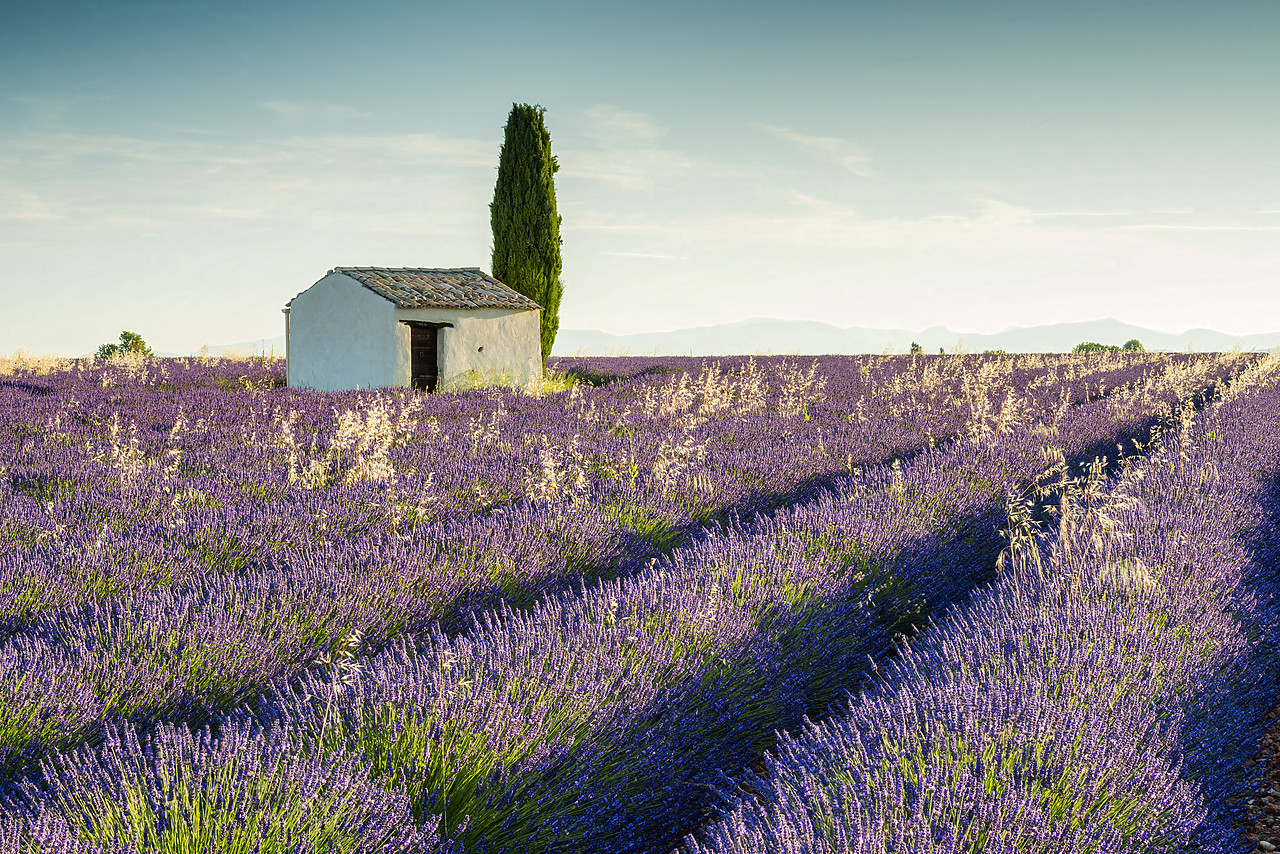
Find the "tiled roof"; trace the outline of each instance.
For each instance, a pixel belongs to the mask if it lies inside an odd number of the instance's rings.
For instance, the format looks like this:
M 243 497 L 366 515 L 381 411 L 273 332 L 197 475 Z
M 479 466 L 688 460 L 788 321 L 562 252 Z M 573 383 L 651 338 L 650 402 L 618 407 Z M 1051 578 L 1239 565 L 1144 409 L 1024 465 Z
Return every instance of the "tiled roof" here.
M 400 307 L 483 308 L 540 309 L 538 304 L 476 268 L 393 268 L 371 267 L 337 267 L 329 272 L 347 275 Z

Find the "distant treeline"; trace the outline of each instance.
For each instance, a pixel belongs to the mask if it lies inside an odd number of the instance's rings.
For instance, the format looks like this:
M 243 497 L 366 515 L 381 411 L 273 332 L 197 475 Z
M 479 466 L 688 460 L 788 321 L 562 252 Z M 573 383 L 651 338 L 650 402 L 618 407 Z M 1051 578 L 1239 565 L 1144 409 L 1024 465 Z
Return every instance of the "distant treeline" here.
M 1124 352 L 1145 352 L 1145 348 L 1138 339 L 1131 339 L 1122 346 L 1100 344 L 1095 342 L 1084 342 L 1079 344 L 1073 349 L 1073 353 L 1095 353 L 1108 352 L 1113 353 Z
M 1145 348 L 1138 339 L 1131 339 L 1121 346 L 1113 345 L 1106 345 L 1094 342 L 1082 342 L 1073 349 L 1072 353 L 1094 353 L 1145 352 Z M 919 343 L 912 341 L 909 350 L 910 354 L 923 354 L 923 348 Z M 1007 353 L 1002 349 L 983 350 L 984 354 L 996 354 L 1003 355 Z M 940 349 L 940 354 L 944 351 Z

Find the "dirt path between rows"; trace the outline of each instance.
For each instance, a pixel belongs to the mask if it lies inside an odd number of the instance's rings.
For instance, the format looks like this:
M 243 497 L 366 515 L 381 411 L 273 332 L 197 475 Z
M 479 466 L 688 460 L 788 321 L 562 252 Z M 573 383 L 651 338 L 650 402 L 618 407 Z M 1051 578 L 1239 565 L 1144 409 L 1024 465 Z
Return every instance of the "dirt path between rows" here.
M 1254 761 L 1262 766 L 1264 782 L 1258 794 L 1248 802 L 1247 811 L 1249 818 L 1244 824 L 1247 839 L 1255 843 L 1255 851 L 1266 852 L 1280 851 L 1280 705 L 1270 713 L 1271 722 L 1259 745 Z

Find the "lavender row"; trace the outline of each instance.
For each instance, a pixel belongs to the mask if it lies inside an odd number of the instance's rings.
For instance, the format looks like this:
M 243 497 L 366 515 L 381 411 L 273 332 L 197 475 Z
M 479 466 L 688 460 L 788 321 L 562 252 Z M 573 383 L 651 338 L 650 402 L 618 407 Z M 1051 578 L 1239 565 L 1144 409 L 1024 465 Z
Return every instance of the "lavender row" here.
M 336 572 L 338 546 L 350 539 L 356 524 L 341 516 L 330 518 L 327 506 L 294 506 L 276 516 L 264 514 L 266 523 L 289 515 L 304 520 L 323 534 L 332 524 L 335 540 L 293 560 L 274 536 L 264 537 L 270 561 L 235 578 L 194 576 L 187 584 L 173 584 L 173 562 L 134 526 L 126 545 L 163 574 L 157 581 L 170 583 L 143 597 L 128 596 L 110 572 L 109 561 L 120 552 L 102 548 L 105 530 L 94 531 L 95 542 L 71 552 L 78 561 L 99 559 L 98 572 L 70 580 L 101 585 L 96 591 L 107 598 L 78 609 L 68 627 L 53 613 L 29 637 L 51 641 L 56 651 L 72 650 L 71 660 L 58 665 L 31 652 L 13 672 L 37 671 L 52 679 L 40 732 L 46 747 L 63 748 L 94 732 L 99 720 L 111 713 L 134 719 L 198 720 L 249 696 L 270 679 L 293 672 L 327 646 L 345 625 L 366 626 L 373 642 L 431 619 L 437 602 L 462 600 L 461 583 L 490 582 L 476 598 L 496 588 L 511 595 L 510 578 L 500 574 L 504 568 L 537 562 L 544 550 L 554 555 L 558 544 L 564 560 L 607 560 L 625 549 L 603 525 L 580 524 L 584 506 L 594 511 L 601 502 L 586 501 L 571 509 L 550 503 L 535 510 L 556 511 L 551 519 L 529 512 L 454 533 L 470 545 L 482 572 L 442 572 L 450 567 L 393 536 L 375 537 L 357 528 L 373 559 L 349 563 Z M 146 507 L 161 546 L 175 520 L 165 518 L 165 507 Z M 38 576 L 27 563 L 28 590 L 59 589 L 62 579 Z M 54 519 L 48 539 L 76 530 L 77 518 L 70 514 Z M 83 714 L 50 717 L 47 707 L 61 704 Z M 225 537 L 197 543 L 203 550 L 228 549 Z M 524 535 L 528 530 L 551 534 L 545 539 Z M 581 546 L 584 541 L 600 548 L 593 554 Z M 10 748 L 15 753 L 25 744 L 20 737 Z M 527 546 L 524 551 L 510 549 L 511 542 Z M 372 495 L 355 507 L 375 503 Z M 214 526 L 195 524 L 203 533 Z M 203 508 L 189 507 L 185 516 Z
M 677 680 L 678 696 L 636 712 L 548 763 L 548 772 L 533 786 L 534 773 L 522 766 L 507 772 L 501 821 L 489 813 L 489 827 L 474 823 L 460 837 L 471 850 L 501 850 L 516 833 L 521 847 L 535 850 L 663 851 L 673 829 L 685 826 L 702 811 L 709 768 L 756 754 L 776 728 L 798 721 L 798 714 L 825 706 L 861 669 L 868 657 L 885 654 L 893 637 L 968 590 L 989 571 L 995 550 L 993 516 L 1002 496 L 1033 481 L 1045 462 L 1045 436 L 1052 436 L 1058 454 L 1078 458 L 1084 449 L 1127 439 L 1155 398 L 1134 394 L 1127 412 L 1117 400 L 1071 412 L 1024 432 L 1009 424 L 1004 435 L 972 436 L 905 469 L 890 466 L 875 471 L 872 488 L 860 480 L 827 501 L 803 505 L 747 528 L 709 537 L 698 552 L 682 551 L 661 566 L 676 577 L 667 608 L 678 620 L 699 619 L 728 629 L 730 637 L 689 662 L 706 670 Z M 596 661 L 595 642 L 580 647 L 570 633 L 524 626 L 517 632 L 546 638 L 556 651 L 578 650 L 578 660 Z M 671 590 L 670 579 L 644 577 L 618 594 L 615 602 L 640 601 L 655 589 Z M 768 599 L 769 619 L 747 606 L 717 608 L 743 592 Z M 544 709 L 561 709 L 576 692 L 569 688 L 544 699 Z M 719 588 L 715 608 L 692 605 Z M 455 821 L 466 807 L 455 800 Z
M 756 413 L 763 375 L 747 360 L 734 375 L 708 363 L 696 383 L 674 376 L 615 398 L 560 396 L 555 404 L 506 392 L 426 402 L 467 427 L 451 433 L 420 411 L 424 397 L 396 392 L 365 394 L 363 408 L 345 410 L 323 442 L 314 431 L 323 405 L 335 415 L 342 400 L 284 389 L 269 393 L 212 391 L 208 365 L 171 366 L 168 386 L 129 385 L 103 368 L 69 371 L 70 387 L 39 396 L 26 387 L 6 401 L 10 443 L 0 443 L 0 490 L 8 490 L 0 517 L 0 572 L 9 579 L 0 595 L 0 624 L 15 628 L 42 610 L 77 607 L 138 586 L 168 585 L 242 569 L 300 569 L 324 559 L 362 573 L 373 555 L 413 565 L 451 565 L 451 575 L 432 583 L 454 588 L 460 574 L 470 580 L 443 595 L 457 614 L 489 602 L 497 590 L 532 596 L 574 576 L 637 565 L 727 508 L 746 510 L 795 497 L 797 485 L 922 447 L 947 431 L 998 426 L 1001 418 L 1043 411 L 1106 391 L 1105 378 L 1131 377 L 1134 387 L 1184 367 L 1206 382 L 1234 369 L 1230 360 L 1116 364 L 1095 377 L 1070 360 L 1031 380 L 1032 365 L 986 363 L 968 373 L 961 362 L 886 376 L 884 363 L 846 363 L 844 411 L 830 401 L 802 416 L 806 392 L 827 379 L 780 362 L 777 412 Z M 537 499 L 562 494 L 598 510 L 582 527 L 538 519 Z M 621 423 L 637 394 L 654 417 L 637 426 Z M 495 540 L 489 531 L 564 531 L 538 543 L 519 536 Z M 704 420 L 674 437 L 653 432 L 674 419 Z M 499 416 L 512 400 L 525 408 L 505 429 Z M 530 568 L 526 579 L 491 571 L 491 564 Z M 1028 396 L 1016 397 L 1007 377 L 1018 377 Z M 464 494 L 471 510 L 460 518 L 452 510 Z M 525 492 L 514 498 L 510 484 L 519 474 Z M 480 552 L 448 543 L 489 543 Z M 461 574 L 459 568 L 475 562 L 485 571 Z M 613 419 L 605 434 L 581 438 Z M 236 377 L 247 388 L 266 380 Z M 302 451 L 306 434 L 318 450 Z M 991 396 L 1006 395 L 998 411 Z
M 290 487 L 324 490 L 363 480 L 386 482 L 399 473 L 406 507 L 422 517 L 447 517 L 478 512 L 554 486 L 545 469 L 570 465 L 587 481 L 635 480 L 633 474 L 671 466 L 690 442 L 715 456 L 717 447 L 752 444 L 781 432 L 794 439 L 793 416 L 802 415 L 808 439 L 825 430 L 861 430 L 853 445 L 879 442 L 876 460 L 957 432 L 969 416 L 974 394 L 1000 395 L 1042 377 L 1044 363 L 1015 368 L 1013 362 L 966 365 L 960 359 L 916 370 L 905 362 L 833 363 L 835 377 L 778 360 L 766 370 L 751 360 L 725 368 L 704 359 L 700 375 L 654 375 L 585 392 L 580 387 L 551 401 L 503 390 L 430 397 L 394 391 L 323 395 L 280 389 L 271 393 L 231 394 L 210 391 L 207 365 L 168 368 L 173 385 L 115 382 L 106 367 L 5 383 L 0 395 L 11 420 L 10 442 L 0 443 L 0 460 L 22 493 L 46 500 L 114 484 L 127 489 L 151 468 L 164 468 L 193 484 L 206 503 L 235 505 L 279 495 Z M 1153 357 L 1095 373 L 1098 386 L 1118 375 L 1131 379 L 1164 362 Z M 760 483 L 738 485 L 738 490 L 787 487 L 769 483 L 766 466 L 749 473 Z M 1088 395 L 1089 374 L 1069 388 L 1074 400 Z M 220 386 L 256 388 L 258 380 L 222 378 Z M 107 462 L 78 474 L 71 462 Z M 733 421 L 724 436 L 710 435 L 727 416 Z M 836 449 L 852 443 L 835 437 Z M 1045 385 L 1056 397 L 1057 383 Z
M 726 785 L 728 808 L 722 820 L 686 843 L 690 854 L 837 852 L 1108 852 L 1153 851 L 1244 852 L 1253 848 L 1240 829 L 1243 802 L 1262 781 L 1249 764 L 1279 686 L 1280 591 L 1274 572 L 1280 513 L 1280 393 L 1274 356 L 1255 386 L 1194 419 L 1190 412 L 1151 458 L 1130 466 L 1101 490 L 1095 481 L 1064 490 L 1056 532 L 1021 542 L 1010 571 L 882 669 L 878 686 L 849 700 L 846 713 L 784 738 L 763 773 L 735 791 Z
M 64 390 L 59 408 L 38 428 L 40 414 L 11 407 L 22 465 L 7 467 L 4 520 L 0 520 L 0 622 L 11 633 L 36 619 L 82 614 L 90 621 L 140 592 L 160 591 L 157 613 L 176 613 L 174 601 L 200 598 L 212 584 L 212 602 L 196 609 L 222 613 L 223 589 L 247 584 L 250 618 L 226 640 L 240 639 L 252 652 L 235 656 L 236 668 L 207 658 L 175 688 L 205 681 L 204 671 L 220 673 L 232 683 L 215 702 L 224 706 L 240 689 L 304 662 L 335 637 L 331 624 L 365 625 L 374 641 L 504 600 L 517 605 L 576 578 L 625 572 L 680 538 L 708 497 L 709 469 L 688 458 L 705 447 L 687 442 L 664 449 L 638 482 L 612 483 L 584 476 L 581 454 L 567 466 L 547 448 L 539 448 L 538 497 L 511 501 L 467 517 L 425 522 L 435 504 L 447 503 L 408 461 L 387 456 L 397 440 L 412 436 L 443 460 L 465 456 L 428 417 L 425 439 L 412 409 L 423 397 L 398 393 L 373 397 L 362 417 L 338 418 L 338 436 L 313 458 L 289 458 L 255 469 L 245 462 L 262 443 L 267 406 L 277 416 L 283 407 L 262 394 L 227 393 L 206 402 L 210 418 L 185 418 L 182 404 L 150 413 L 152 385 L 116 379 L 108 368 L 72 371 L 72 378 L 102 390 L 108 408 L 129 406 L 149 417 L 164 437 L 160 446 L 101 407 L 78 406 L 76 389 Z M 496 429 L 504 398 L 500 395 L 489 419 L 472 418 L 471 452 L 499 459 L 506 443 Z M 174 704 L 173 687 L 136 698 L 122 713 L 158 713 Z M 159 378 L 200 395 L 209 392 L 204 364 Z M 265 637 L 259 626 L 280 624 L 280 611 L 304 614 L 299 637 Z M 675 409 L 696 403 L 685 383 L 672 385 L 659 405 Z M 283 451 L 296 451 L 295 411 L 277 418 Z M 82 457 L 74 453 L 83 437 L 69 422 L 107 427 L 106 441 L 87 441 Z M 880 447 L 840 447 L 848 464 L 874 462 Z M 729 385 L 704 382 L 699 412 L 724 399 Z M 130 604 L 133 624 L 156 625 L 156 616 Z M 883 417 L 862 423 L 866 436 L 887 426 Z M 33 446 L 42 443 L 49 456 L 41 461 Z M 693 501 L 675 489 L 692 484 Z M 786 470 L 785 460 L 773 455 L 774 469 Z M 550 499 L 569 492 L 573 505 Z M 121 686 L 132 684 L 126 671 L 118 673 Z M 574 408 L 539 405 L 553 413 Z M 463 409 L 487 400 L 473 396 Z
M 713 458 L 709 469 L 724 490 L 735 465 L 715 465 L 720 448 L 742 470 L 735 449 L 783 435 L 778 445 L 810 444 L 825 431 L 833 453 L 817 455 L 790 475 L 797 480 L 770 482 L 770 465 L 739 471 L 738 493 L 789 489 L 806 477 L 838 468 L 848 447 L 880 443 L 871 459 L 886 459 L 959 432 L 977 408 L 1015 391 L 1038 409 L 1056 405 L 1061 390 L 1074 402 L 1192 359 L 1154 355 L 1120 360 L 1095 368 L 1070 357 L 1021 357 L 997 361 L 817 359 L 807 370 L 783 359 L 763 367 L 752 360 L 702 361 L 701 374 L 650 375 L 584 392 L 580 387 L 546 400 L 502 389 L 431 397 L 392 391 L 324 395 L 277 388 L 273 393 L 219 394 L 186 377 L 172 377 L 174 385 L 116 385 L 105 367 L 7 384 L 3 398 L 22 449 L 0 447 L 0 459 L 25 494 L 45 499 L 113 483 L 125 489 L 150 468 L 167 468 L 184 480 L 213 476 L 234 488 L 205 495 L 209 503 L 244 503 L 245 496 L 274 497 L 290 487 L 324 490 L 362 480 L 385 482 L 398 472 L 408 498 L 421 497 L 415 512 L 433 518 L 481 511 L 549 487 L 546 466 L 572 467 L 588 481 L 634 480 L 633 474 L 670 466 L 690 439 Z M 82 478 L 65 466 L 81 445 L 106 467 L 90 467 Z M 221 385 L 256 389 L 255 380 L 222 378 Z M 207 382 L 208 366 L 199 366 L 196 382 Z
M 206 578 L 247 572 L 269 578 L 278 573 L 303 578 L 323 573 L 322 587 L 352 586 L 353 577 L 374 584 L 390 565 L 397 569 L 388 595 L 406 620 L 380 628 L 334 607 L 319 607 L 316 619 L 350 621 L 390 635 L 432 619 L 457 620 L 463 613 L 505 600 L 516 604 L 579 578 L 627 572 L 696 529 L 699 518 L 736 500 L 723 489 L 725 468 L 793 470 L 797 451 L 818 450 L 851 469 L 876 461 L 888 448 L 872 436 L 886 432 L 922 401 L 903 401 L 905 384 L 897 377 L 888 416 L 858 422 L 858 430 L 841 435 L 814 425 L 815 444 L 789 440 L 768 448 L 754 438 L 717 463 L 696 440 L 658 446 L 655 462 L 636 480 L 620 484 L 586 476 L 581 452 L 565 460 L 548 448 L 540 449 L 538 488 L 540 498 L 569 495 L 575 505 L 570 513 L 544 500 L 525 498 L 461 519 L 424 523 L 436 496 L 409 465 L 386 456 L 389 435 L 415 435 L 414 396 L 377 397 L 362 422 L 377 440 L 354 431 L 346 461 L 333 457 L 351 481 L 321 490 L 272 481 L 270 468 L 247 481 L 229 477 L 216 452 L 258 447 L 254 407 L 265 412 L 269 399 L 223 392 L 205 407 L 217 416 L 192 423 L 179 412 L 161 412 L 165 446 L 153 447 L 99 407 L 89 411 L 107 424 L 107 441 L 87 442 L 81 458 L 72 451 L 84 436 L 67 431 L 58 410 L 38 429 L 39 413 L 12 407 L 14 435 L 23 436 L 18 465 L 5 467 L 0 535 L 0 631 L 15 632 L 34 617 L 96 607 L 140 589 L 201 589 Z M 983 390 L 965 376 L 970 429 L 986 429 L 1035 405 L 1010 396 L 996 413 Z M 188 366 L 182 383 L 176 387 L 206 393 L 207 366 Z M 1205 375 L 1228 371 L 1232 363 L 1199 361 L 1185 366 Z M 710 397 L 721 401 L 729 384 L 703 383 L 703 412 Z M 1049 381 L 1028 383 L 1068 404 L 1069 394 Z M 129 386 L 106 382 L 105 368 L 86 372 L 111 393 Z M 292 470 L 316 473 L 315 459 L 302 463 L 291 460 Z M 673 383 L 667 398 L 697 402 Z M 147 398 L 109 404 L 146 410 Z M 474 444 L 479 452 L 498 441 L 492 432 Z M 801 418 L 792 417 L 788 430 L 811 430 Z M 32 448 L 42 441 L 49 456 L 42 461 Z M 61 405 L 78 412 L 72 392 Z M 800 472 L 829 470 L 831 460 Z M 84 412 L 66 420 L 93 421 Z M 437 455 L 454 456 L 446 445 Z M 1179 368 L 1166 365 L 1161 377 Z
M 441 792 L 410 791 L 410 801 L 419 821 L 442 806 L 439 798 L 451 796 L 457 811 L 487 791 L 476 784 L 500 768 L 506 775 L 487 781 L 491 791 L 519 780 L 538 780 L 547 799 L 565 791 L 564 767 L 591 769 L 596 784 L 612 792 L 618 782 L 609 776 L 619 774 L 617 744 L 629 744 L 627 737 L 648 739 L 650 780 L 633 770 L 625 773 L 638 800 L 660 798 L 646 808 L 607 815 L 612 800 L 599 799 L 594 814 L 582 807 L 531 800 L 527 790 L 507 791 L 507 803 L 488 808 L 490 819 L 469 824 L 462 837 L 481 843 L 511 833 L 507 820 L 521 826 L 554 817 L 598 836 L 595 843 L 616 851 L 629 838 L 630 850 L 652 838 L 656 827 L 674 827 L 689 817 L 691 796 L 707 768 L 725 764 L 739 754 L 752 751 L 778 725 L 794 718 L 814 702 L 816 690 L 856 665 L 866 651 L 885 650 L 889 638 L 914 606 L 944 598 L 949 589 L 968 584 L 944 580 L 936 564 L 922 575 L 902 543 L 927 541 L 983 502 L 989 507 L 1020 471 L 1023 481 L 1041 459 L 1016 443 L 1009 443 L 1002 458 L 981 460 L 979 451 L 990 443 L 960 443 L 947 451 L 970 456 L 938 466 L 938 453 L 925 456 L 935 466 L 880 471 L 879 505 L 843 520 L 845 531 L 829 516 L 840 503 L 810 511 L 807 528 L 730 532 L 712 542 L 735 558 L 729 562 L 715 552 L 680 554 L 663 566 L 678 582 L 674 588 L 652 578 L 615 590 L 608 588 L 551 605 L 562 633 L 532 630 L 511 612 L 457 642 L 465 646 L 477 637 L 503 639 L 501 662 L 546 662 L 551 650 L 563 660 L 547 665 L 554 672 L 611 676 L 616 692 L 599 694 L 594 683 L 571 682 L 539 698 L 545 731 L 513 730 L 510 719 L 483 726 L 485 708 L 493 710 L 493 696 L 473 698 L 469 691 L 454 692 L 466 713 L 424 715 L 411 721 L 394 720 L 395 710 L 433 708 L 419 697 L 405 703 L 405 696 L 333 709 L 332 740 L 349 733 L 375 767 L 402 764 L 382 776 L 421 786 L 433 779 L 431 754 L 421 754 L 422 743 L 451 748 L 455 761 L 473 768 L 452 769 L 452 785 Z M 634 611 L 658 618 L 641 633 L 651 649 L 634 657 L 641 676 L 600 669 L 615 659 L 598 660 L 600 640 L 582 630 L 583 619 L 565 621 L 564 613 L 593 614 L 585 623 L 600 623 L 605 593 L 620 602 L 667 602 Z M 1076 424 L 1060 423 L 1059 428 L 1076 442 L 1114 440 L 1108 400 L 1092 406 Z M 747 596 L 734 607 L 692 610 L 687 607 L 689 592 L 727 588 L 733 597 Z M 417 676 L 419 690 L 449 670 L 451 645 L 439 634 L 432 645 L 438 660 Z M 752 557 L 773 549 L 776 560 L 752 567 L 745 576 L 719 577 L 714 568 L 720 564 L 751 566 Z M 857 527 L 868 544 L 858 558 L 835 544 Z M 953 559 L 953 579 L 969 578 L 982 561 L 967 562 Z M 541 845 L 566 833 L 563 824 L 542 828 Z M 502 667 L 478 665 L 472 652 L 472 667 L 495 680 Z M 682 774 L 671 779 L 668 753 L 680 754 Z M 519 646 L 539 638 L 544 642 L 542 659 Z M 296 702 L 278 715 L 279 720 L 305 717 Z M 401 734 L 397 745 L 368 744 L 398 730 Z M 372 680 L 369 690 L 396 684 L 383 673 Z M 843 658 L 829 655 L 824 648 L 833 643 L 846 649 Z M 295 720 L 285 730 L 291 738 L 307 728 Z M 541 682 L 527 674 L 523 691 L 536 691 Z M 575 753 L 564 741 L 576 732 L 582 738 Z M 577 668 L 563 666 L 570 650 L 577 650 Z M 658 728 L 640 725 L 655 715 L 666 723 Z M 704 636 L 689 626 L 708 623 L 715 627 Z M 537 835 L 526 826 L 527 844 L 539 843 Z M 717 656 L 717 669 L 708 670 L 707 653 Z M 949 506 L 955 516 L 940 519 L 939 511 Z M 570 788 L 570 800 L 576 803 L 582 794 Z M 445 831 L 457 831 L 445 815 Z M 318 729 L 325 732 L 330 708 Z M 859 602 L 844 601 L 861 590 Z M 416 766 L 404 766 L 405 752 Z M 435 773 L 443 782 L 450 769 Z M 616 631 L 632 630 L 618 621 Z M 407 657 L 395 666 L 409 668 Z M 982 550 L 969 543 L 970 555 Z M 600 744 L 616 745 L 601 753 Z M 857 566 L 861 579 L 848 571 Z
M 325 612 L 322 602 L 325 597 L 321 597 L 321 602 L 307 601 L 300 610 L 308 614 L 320 615 L 318 621 L 322 623 Z M 309 588 L 323 592 L 335 588 L 336 584 L 314 584 L 314 573 L 307 573 L 302 579 Z M 167 696 L 173 691 L 158 691 L 147 697 L 152 703 L 152 709 L 165 706 Z M 400 614 L 404 612 L 404 601 L 390 601 L 389 597 L 375 597 L 373 603 L 378 605 L 390 602 Z M 208 663 L 207 668 L 212 672 L 227 673 L 225 662 L 215 660 Z M 173 613 L 175 610 L 169 601 L 157 603 L 157 613 Z M 135 615 L 136 622 L 150 622 L 154 624 L 154 619 L 147 620 L 147 615 L 144 611 Z M 261 679 L 264 674 L 260 671 L 251 675 L 246 681 L 250 683 Z M 242 663 L 256 663 L 254 655 L 247 658 L 241 656 L 237 659 Z M 251 626 L 262 621 L 258 619 L 245 621 L 246 625 Z M 345 617 L 349 618 L 353 615 L 339 613 L 333 616 L 340 618 Z M 368 624 L 362 620 L 352 620 L 358 624 Z M 128 678 L 123 680 L 125 685 L 131 684 Z M 135 708 L 128 711 L 137 712 L 141 709 Z M 324 523 L 320 522 L 319 527 L 323 528 Z M 306 628 L 314 629 L 314 625 Z M 191 703 L 188 698 L 185 703 Z
M 836 586 L 831 561 L 804 560 L 805 540 L 796 536 L 788 557 L 772 551 L 769 542 L 736 531 L 675 557 L 639 578 L 615 582 L 551 603 L 529 615 L 507 612 L 476 619 L 471 632 L 453 640 L 437 633 L 421 650 L 404 641 L 364 664 L 356 675 L 319 674 L 267 704 L 275 724 L 264 737 L 269 746 L 256 747 L 233 722 L 223 726 L 242 734 L 225 741 L 196 743 L 180 729 L 162 726 L 149 749 L 133 744 L 126 729 L 113 730 L 100 755 L 106 759 L 102 769 L 87 761 L 62 770 L 88 790 L 64 799 L 95 815 L 125 796 L 109 779 L 125 779 L 145 801 L 148 792 L 158 813 L 175 792 L 153 784 L 156 777 L 198 782 L 201 769 L 230 763 L 238 770 L 254 770 L 258 754 L 307 755 L 306 741 L 327 743 L 327 756 L 351 752 L 384 783 L 399 784 L 409 801 L 407 826 L 418 827 L 433 813 L 442 813 L 444 834 L 507 839 L 523 833 L 522 845 L 543 841 L 527 830 L 505 825 L 509 818 L 537 821 L 544 813 L 563 822 L 548 829 L 557 838 L 566 833 L 562 792 L 575 803 L 583 792 L 554 775 L 554 767 L 600 740 L 600 734 L 634 729 L 633 716 L 666 718 L 696 697 L 740 714 L 743 700 L 761 717 L 749 733 L 754 736 L 790 710 L 769 705 L 795 701 L 766 690 L 769 681 L 756 678 L 743 685 L 742 646 L 759 648 L 759 628 L 786 629 L 805 608 L 772 613 L 791 596 L 834 591 L 805 589 Z M 843 613 L 828 611 L 828 622 L 885 644 L 888 632 L 861 613 Z M 277 793 L 288 790 L 288 766 L 264 788 L 275 795 L 254 804 L 265 812 L 293 805 Z M 66 829 L 75 823 L 75 810 L 63 808 L 43 816 L 46 826 Z M 743 565 L 743 573 L 706 572 L 717 557 Z M 872 508 L 871 519 L 905 508 L 892 498 Z M 164 744 L 179 744 L 181 761 L 195 767 L 181 774 Z M 780 678 L 783 669 L 759 655 L 759 672 Z M 706 672 L 717 653 L 730 665 L 722 675 Z M 664 773 L 672 760 L 659 750 L 648 762 Z M 519 780 L 538 779 L 540 799 L 519 788 Z M 704 729 L 687 733 L 692 745 L 707 743 Z M 864 530 L 870 557 L 884 552 Z M 668 724 L 660 744 L 685 730 Z M 487 791 L 516 787 L 497 803 Z M 719 743 L 734 747 L 737 733 L 719 734 Z M 382 837 L 364 837 L 367 851 L 385 843 Z M 872 591 L 886 580 L 878 575 L 866 580 Z M 734 756 L 721 749 L 710 756 L 729 762 Z M 520 815 L 519 804 L 534 808 L 535 815 Z M 460 828 L 460 814 L 473 819 Z M 595 826 L 599 814 L 585 816 Z

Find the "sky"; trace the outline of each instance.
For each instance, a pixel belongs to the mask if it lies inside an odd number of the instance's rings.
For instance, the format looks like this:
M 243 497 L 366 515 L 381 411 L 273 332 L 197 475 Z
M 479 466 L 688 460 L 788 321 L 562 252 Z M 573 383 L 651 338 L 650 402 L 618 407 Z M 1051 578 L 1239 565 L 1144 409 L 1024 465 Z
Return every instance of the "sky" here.
M 561 327 L 627 334 L 768 317 L 919 330 L 936 325 L 971 332 L 1109 317 L 1171 333 L 1202 326 L 1237 335 L 1280 331 L 1280 10 L 1275 0 L 1006 2 L 657 0 L 642 3 L 209 0 L 8 0 L 0 43 L 0 349 L 82 356 L 130 329 L 159 351 L 178 353 L 283 334 L 283 304 L 337 266 L 491 267 L 490 206 L 505 121 L 513 103 L 541 104 L 560 169 L 555 178 L 563 241 Z

